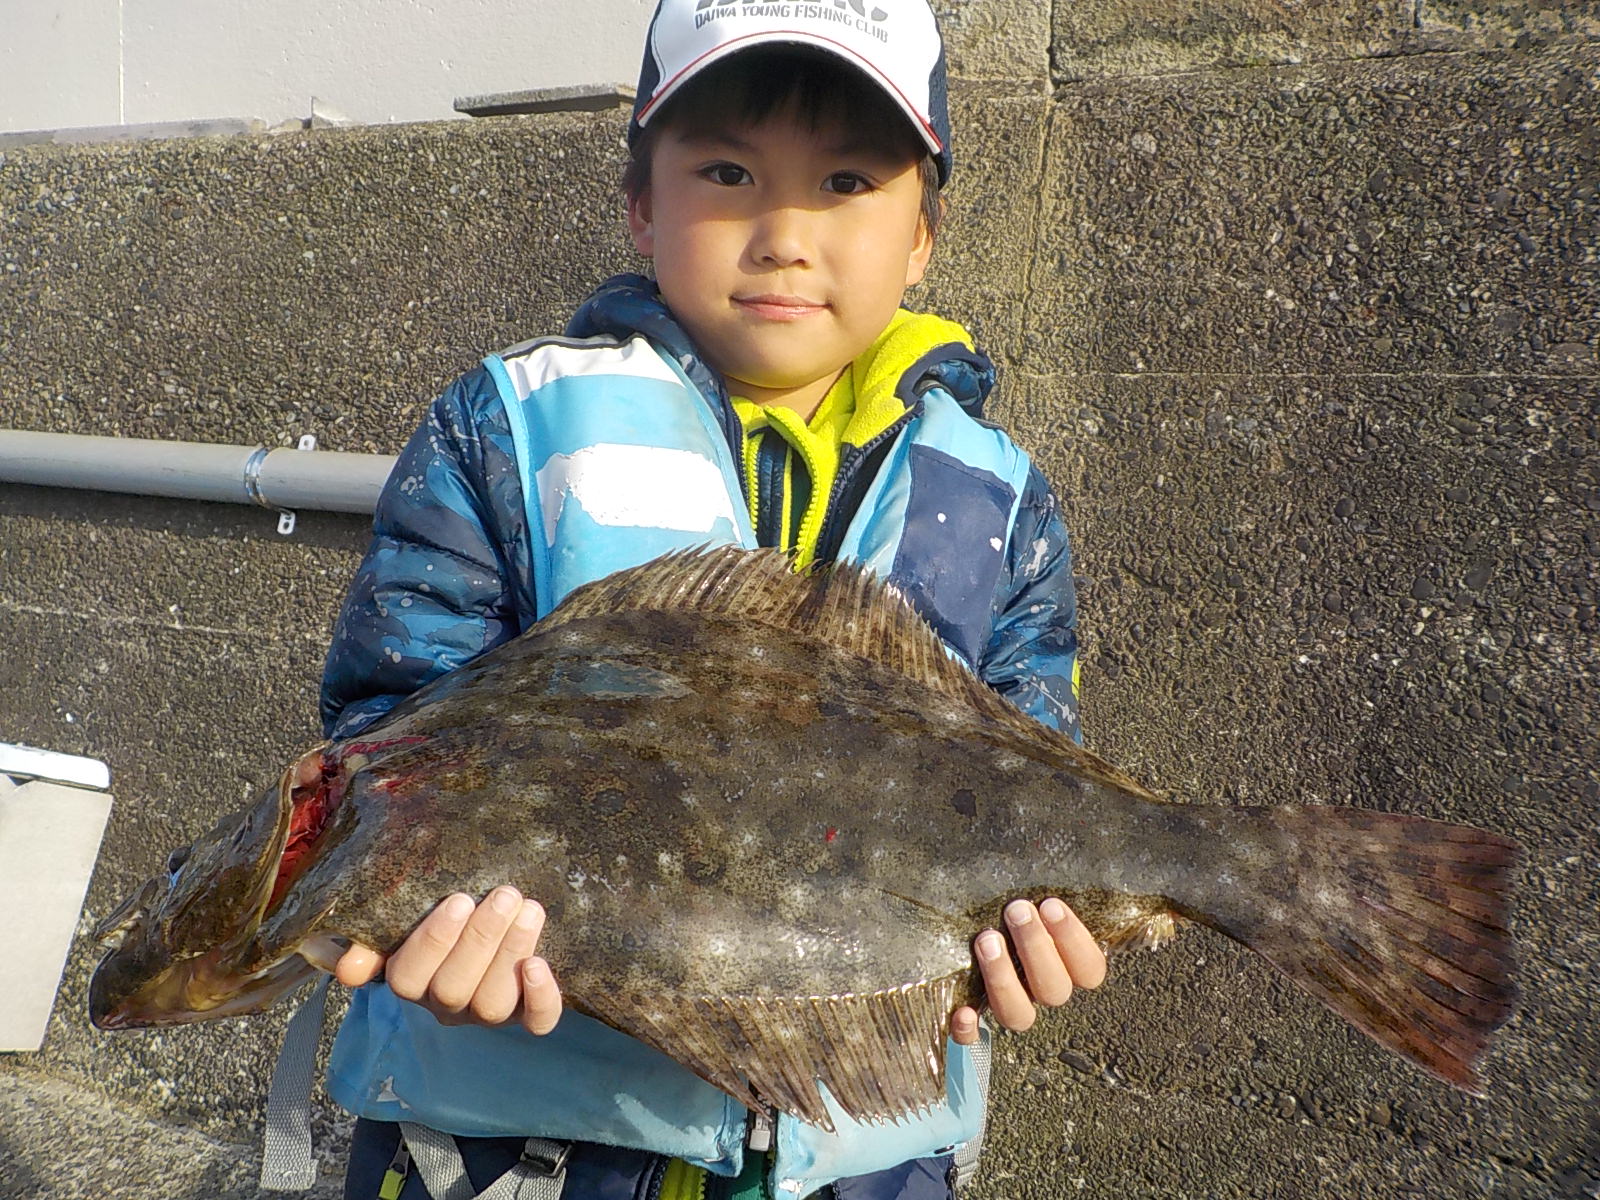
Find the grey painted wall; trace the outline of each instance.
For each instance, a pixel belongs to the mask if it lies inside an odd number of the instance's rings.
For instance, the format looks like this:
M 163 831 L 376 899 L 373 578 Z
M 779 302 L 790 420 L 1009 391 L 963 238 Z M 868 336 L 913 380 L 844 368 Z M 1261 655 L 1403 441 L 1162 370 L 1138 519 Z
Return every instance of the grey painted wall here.
M 1018 0 L 948 4 L 959 145 L 952 219 L 918 303 L 968 322 L 1006 368 L 996 409 L 1063 492 L 1082 578 L 1086 721 L 1092 745 L 1161 789 L 1194 802 L 1345 802 L 1479 822 L 1525 844 L 1517 920 L 1525 1003 L 1490 1055 L 1486 1100 L 1452 1094 L 1370 1046 L 1224 939 L 1195 929 L 1165 953 L 1118 960 L 1107 986 L 999 1044 L 1000 1097 L 981 1198 L 1593 1196 L 1600 1187 L 1600 1039 L 1591 1017 L 1600 971 L 1597 751 L 1600 350 L 1600 30 L 1587 7 L 1482 1 L 1304 6 L 1237 0 L 1195 6 L 1181 22 L 1152 0 L 1045 8 Z M 0 166 L 0 406 L 6 424 L 37 429 L 285 444 L 310 431 L 328 448 L 393 451 L 436 389 L 486 351 L 556 327 L 594 281 L 630 265 L 615 195 L 623 124 L 614 113 L 7 153 Z M 315 686 L 329 623 L 366 536 L 361 521 L 308 513 L 287 540 L 263 511 L 0 486 L 0 727 L 7 738 L 108 759 L 120 801 L 88 906 L 101 915 L 165 848 L 192 837 L 313 734 Z M 78 947 L 44 1053 L 0 1060 L 0 1196 L 252 1196 L 250 1155 L 280 1017 L 144 1036 L 96 1036 L 80 1015 L 92 948 Z M 323 1107 L 319 1132 L 336 1147 L 342 1119 Z
M 275 0 L 271 3 L 194 4 L 189 0 L 0 0 L 0 132 L 234 118 L 257 119 L 268 125 L 312 116 L 312 99 L 353 121 L 372 123 L 450 119 L 454 98 L 541 87 L 631 82 L 638 71 L 639 51 L 654 0 Z

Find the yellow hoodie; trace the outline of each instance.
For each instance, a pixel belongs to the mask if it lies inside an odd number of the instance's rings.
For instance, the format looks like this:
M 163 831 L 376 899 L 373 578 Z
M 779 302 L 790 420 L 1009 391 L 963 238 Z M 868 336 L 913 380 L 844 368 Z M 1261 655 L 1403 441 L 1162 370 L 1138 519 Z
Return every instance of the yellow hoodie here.
M 844 446 L 863 446 L 893 425 L 907 410 L 897 391 L 905 372 L 932 349 L 954 343 L 973 349 L 972 337 L 960 324 L 936 316 L 900 309 L 877 340 L 843 372 L 808 423 L 790 408 L 762 406 L 736 395 L 730 399 L 744 429 L 743 462 L 753 524 L 759 531 L 770 527 L 776 545 L 795 554 L 797 570 L 811 564 Z M 761 485 L 764 472 L 770 476 L 766 490 Z M 760 511 L 764 499 L 769 512 Z

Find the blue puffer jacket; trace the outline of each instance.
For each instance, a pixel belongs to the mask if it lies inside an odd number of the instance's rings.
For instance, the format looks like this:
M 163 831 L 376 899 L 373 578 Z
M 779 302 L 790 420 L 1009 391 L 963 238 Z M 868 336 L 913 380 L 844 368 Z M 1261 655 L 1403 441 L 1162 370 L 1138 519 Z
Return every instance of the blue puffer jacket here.
M 743 432 L 719 377 L 704 364 L 648 280 L 628 275 L 608 282 L 578 311 L 567 336 L 493 356 L 441 395 L 400 458 L 376 513 L 374 540 L 354 580 L 330 648 L 321 701 L 328 736 L 350 737 L 422 685 L 524 630 L 561 598 L 549 578 L 561 521 L 540 508 L 537 467 L 569 450 L 542 442 L 530 459 L 530 411 L 583 430 L 570 405 L 600 398 L 625 422 L 631 395 L 670 393 L 668 409 L 699 413 L 689 421 L 714 439 L 713 456 L 738 460 Z M 1075 611 L 1069 548 L 1055 498 L 1040 475 L 1003 435 L 975 421 L 995 378 L 987 358 L 952 344 L 925 355 L 905 372 L 895 392 L 906 410 L 889 435 L 844 450 L 833 492 L 840 518 L 825 524 L 818 557 L 868 557 L 861 527 L 895 527 L 879 564 L 981 678 L 1039 720 L 1077 736 Z M 531 1134 L 612 1142 L 684 1157 L 725 1175 L 739 1170 L 743 1112 L 734 1102 L 634 1040 L 571 1013 L 547 1039 L 513 1030 L 446 1029 L 375 984 L 356 995 L 335 1049 L 327 1083 L 336 1100 L 366 1118 L 419 1120 L 464 1136 Z M 972 1136 L 980 1109 L 965 1053 L 951 1047 L 949 1114 L 907 1131 L 907 1151 L 895 1157 L 883 1126 L 831 1136 L 782 1120 L 777 1143 L 779 1180 L 799 1196 L 830 1179 L 871 1170 Z M 997 557 L 975 574 L 957 529 L 970 536 L 956 492 L 975 497 L 970 512 L 1001 514 L 981 540 Z M 1008 484 L 937 448 L 940 444 L 1011 464 Z M 547 1110 L 522 1076 L 532 1070 L 560 1079 L 560 1105 Z M 736 472 L 728 470 L 729 503 L 746 545 L 752 535 Z M 594 539 L 621 536 L 586 528 L 571 553 L 583 556 Z M 483 1069 L 491 1062 L 518 1079 L 490 1088 Z M 531 528 L 529 514 L 543 511 L 549 527 Z M 908 483 L 886 497 L 884 483 Z

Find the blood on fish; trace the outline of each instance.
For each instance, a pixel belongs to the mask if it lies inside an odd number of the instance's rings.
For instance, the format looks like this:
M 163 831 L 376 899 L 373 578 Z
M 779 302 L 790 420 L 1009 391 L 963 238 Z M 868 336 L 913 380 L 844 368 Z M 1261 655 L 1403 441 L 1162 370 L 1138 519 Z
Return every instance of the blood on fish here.
M 837 828 L 830 827 L 826 830 L 825 837 L 825 841 L 829 843 L 834 842 L 838 834 Z
M 343 788 L 335 788 L 333 779 L 336 769 L 333 764 L 324 762 L 322 777 L 314 784 L 294 789 L 288 837 L 279 863 L 277 877 L 267 906 L 275 905 L 287 889 L 300 874 L 318 837 L 326 826 L 330 816 L 342 797 Z
M 399 746 L 418 744 L 428 741 L 425 736 L 411 735 L 379 740 L 350 742 L 335 748 L 335 752 L 340 758 L 353 754 L 369 755 Z

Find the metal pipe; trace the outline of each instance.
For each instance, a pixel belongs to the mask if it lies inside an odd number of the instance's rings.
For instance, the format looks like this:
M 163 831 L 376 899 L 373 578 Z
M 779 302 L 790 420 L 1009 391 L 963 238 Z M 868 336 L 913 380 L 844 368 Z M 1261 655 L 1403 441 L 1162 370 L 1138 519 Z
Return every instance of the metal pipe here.
M 370 514 L 396 460 L 395 456 L 21 431 L 0 429 L 0 482 L 7 482 L 247 504 L 290 510 L 301 508 Z

